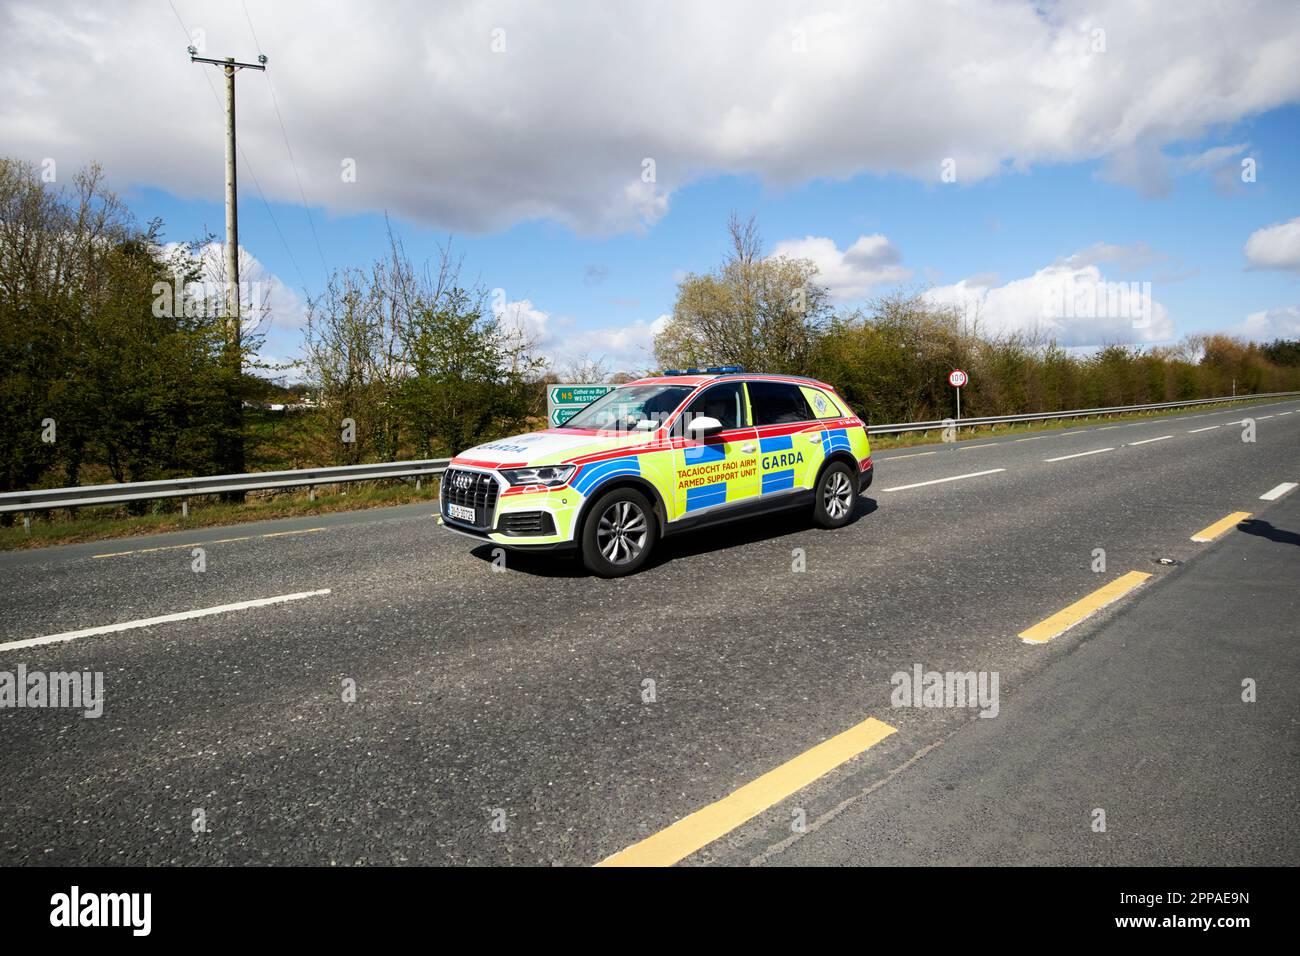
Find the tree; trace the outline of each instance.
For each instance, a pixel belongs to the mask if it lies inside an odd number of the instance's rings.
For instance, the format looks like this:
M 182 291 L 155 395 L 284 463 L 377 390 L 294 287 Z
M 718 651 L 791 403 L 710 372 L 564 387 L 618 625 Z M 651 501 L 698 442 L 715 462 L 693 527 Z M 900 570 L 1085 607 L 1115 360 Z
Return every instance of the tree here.
M 817 268 L 810 260 L 762 256 L 762 242 L 753 218 L 743 222 L 734 213 L 727 224 L 731 248 L 721 268 L 704 275 L 690 274 L 679 283 L 677 298 L 668 324 L 655 338 L 655 356 L 662 366 L 681 367 L 716 364 L 736 364 L 752 371 L 797 372 L 806 370 L 817 340 L 831 313 L 827 290 L 816 283 Z
M 101 171 L 93 165 L 77 174 L 67 189 L 45 181 L 32 164 L 0 159 L 0 489 L 25 488 L 47 480 L 76 485 L 88 463 L 118 480 L 139 480 L 212 471 L 222 411 L 237 385 L 222 374 L 223 328 L 215 309 L 196 291 L 197 265 L 187 254 L 165 255 L 159 242 L 160 222 L 140 229 L 120 201 L 105 187 Z
M 370 455 L 391 461 L 405 444 L 428 457 L 440 451 L 454 452 L 489 435 L 521 428 L 538 410 L 540 390 L 531 384 L 544 364 L 532 355 L 532 345 L 519 325 L 489 311 L 486 290 L 465 288 L 460 281 L 461 261 L 452 255 L 450 245 L 440 248 L 435 266 L 415 267 L 390 229 L 389 251 L 368 271 L 345 269 L 334 272 L 324 293 L 309 304 L 304 346 L 306 370 L 321 394 L 322 403 L 356 424 L 356 442 L 341 448 L 343 459 L 355 463 Z
M 488 436 L 522 430 L 528 417 L 538 412 L 536 390 L 529 388 L 529 378 L 540 370 L 543 364 L 530 356 L 530 343 L 519 332 L 485 309 L 486 296 L 452 286 L 430 302 L 422 302 L 413 314 L 406 335 L 410 373 L 397 392 L 397 404 L 417 446 L 427 458 L 441 452 L 452 454 Z

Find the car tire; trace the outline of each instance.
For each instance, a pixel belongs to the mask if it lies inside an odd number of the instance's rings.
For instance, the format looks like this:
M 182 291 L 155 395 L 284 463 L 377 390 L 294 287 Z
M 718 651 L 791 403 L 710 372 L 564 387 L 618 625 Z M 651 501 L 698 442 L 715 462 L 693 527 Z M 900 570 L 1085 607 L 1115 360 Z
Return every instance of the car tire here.
M 814 517 L 815 523 L 824 528 L 838 528 L 847 524 L 851 519 L 857 504 L 858 494 L 856 477 L 848 466 L 842 462 L 834 461 L 822 471 L 815 488 Z
M 588 570 L 601 577 L 612 578 L 634 573 L 644 565 L 658 540 L 658 525 L 654 508 L 646 496 L 631 488 L 616 488 L 599 497 L 588 512 L 582 529 L 581 550 L 583 561 Z

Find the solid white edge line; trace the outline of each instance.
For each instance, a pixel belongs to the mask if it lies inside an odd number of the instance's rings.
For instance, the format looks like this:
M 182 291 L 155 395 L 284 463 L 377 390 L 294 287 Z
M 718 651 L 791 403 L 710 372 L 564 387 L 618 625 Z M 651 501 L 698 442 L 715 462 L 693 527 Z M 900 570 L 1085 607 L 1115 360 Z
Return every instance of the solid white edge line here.
M 1131 446 L 1135 446 L 1158 441 L 1169 439 L 1173 437 L 1172 435 L 1167 435 L 1135 442 L 1127 443 Z
M 982 476 L 1005 471 L 1005 468 L 997 468 L 979 472 L 949 477 L 888 488 L 881 489 L 884 491 L 897 491 L 906 490 L 914 488 Z
M 1085 452 L 1068 455 L 1044 460 L 1045 464 L 1074 458 L 1087 456 L 1115 450 L 1114 448 L 1108 447 Z
M 204 608 L 114 624 L 65 632 L 48 636 L 14 641 L 0 644 L 0 651 L 19 649 L 75 640 L 81 638 L 152 626 L 159 624 L 186 620 L 303 599 L 332 593 L 328 588 Z
M 1276 500 L 1299 486 L 1297 482 L 1285 482 L 1278 485 L 1264 494 L 1260 496 L 1260 499 L 1269 501 Z

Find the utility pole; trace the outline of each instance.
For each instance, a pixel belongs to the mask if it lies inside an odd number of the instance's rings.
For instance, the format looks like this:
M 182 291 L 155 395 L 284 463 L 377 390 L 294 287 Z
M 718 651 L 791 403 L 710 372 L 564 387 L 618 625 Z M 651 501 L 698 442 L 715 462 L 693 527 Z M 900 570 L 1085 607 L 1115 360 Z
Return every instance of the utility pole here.
M 242 314 L 238 258 L 237 171 L 235 75 L 241 69 L 266 70 L 266 55 L 259 55 L 257 63 L 238 62 L 232 57 L 217 59 L 198 56 L 194 45 L 187 48 L 192 62 L 222 67 L 225 79 L 226 132 L 225 157 L 225 205 L 226 234 L 225 255 L 226 357 L 232 390 L 225 419 L 227 435 L 218 444 L 225 469 L 232 473 L 242 473 L 244 469 L 242 394 Z

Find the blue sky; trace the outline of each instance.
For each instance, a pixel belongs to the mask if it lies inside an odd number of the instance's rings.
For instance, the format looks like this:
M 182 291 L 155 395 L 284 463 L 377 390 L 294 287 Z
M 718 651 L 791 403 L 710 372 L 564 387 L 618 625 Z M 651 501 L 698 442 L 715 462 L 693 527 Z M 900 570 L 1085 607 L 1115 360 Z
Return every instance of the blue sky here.
M 1084 315 L 1046 329 L 1079 349 L 1118 340 L 1161 345 L 1198 332 L 1230 331 L 1259 338 L 1300 334 L 1300 84 L 1293 62 L 1300 30 L 1296 4 L 1249 3 L 1239 16 L 1194 4 L 1139 12 L 1111 3 L 945 5 L 933 24 L 912 5 L 810 7 L 793 16 L 784 5 L 745 5 L 750 19 L 725 40 L 687 4 L 634 26 L 631 6 L 566 7 L 549 20 L 513 3 L 468 3 L 443 19 L 397 3 L 368 19 L 342 3 L 309 18 L 296 6 L 251 1 L 247 10 L 194 2 L 128 4 L 119 18 L 86 23 L 76 7 L 16 2 L 7 9 L 6 75 L 25 96 L 0 108 L 0 116 L 22 159 L 99 160 L 141 220 L 160 217 L 170 241 L 222 233 L 220 115 L 204 75 L 174 48 L 195 34 L 217 51 L 249 57 L 265 43 L 272 69 L 239 77 L 241 143 L 252 168 L 241 167 L 241 243 L 265 273 L 296 293 L 277 297 L 267 353 L 293 356 L 304 297 L 320 292 L 327 267 L 366 264 L 383 250 L 386 213 L 416 259 L 453 235 L 469 279 L 502 291 L 556 362 L 584 354 L 619 368 L 651 368 L 651 325 L 672 309 L 678 277 L 716 267 L 725 251 L 728 214 L 755 215 L 771 251 L 815 254 L 840 309 L 903 286 L 932 289 L 936 300 L 978 309 L 995 331 L 1038 329 L 1044 283 L 1149 282 L 1157 320 L 1141 330 Z M 101 99 L 95 66 L 82 63 L 90 30 L 122 32 L 123 96 Z M 347 37 L 357 79 L 321 78 L 314 56 Z M 162 66 L 133 73 L 131 44 L 168 49 Z M 340 156 L 358 162 L 358 185 L 339 184 Z M 320 254 L 298 195 L 298 180 L 310 200 Z M 657 163 L 657 182 L 637 182 L 646 156 Z M 414 42 L 424 46 L 390 57 L 387 45 Z M 1241 160 L 1255 163 L 1255 182 L 1241 182 Z M 941 164 L 952 158 L 957 181 L 942 181 Z M 273 224 L 251 174 L 270 195 Z

